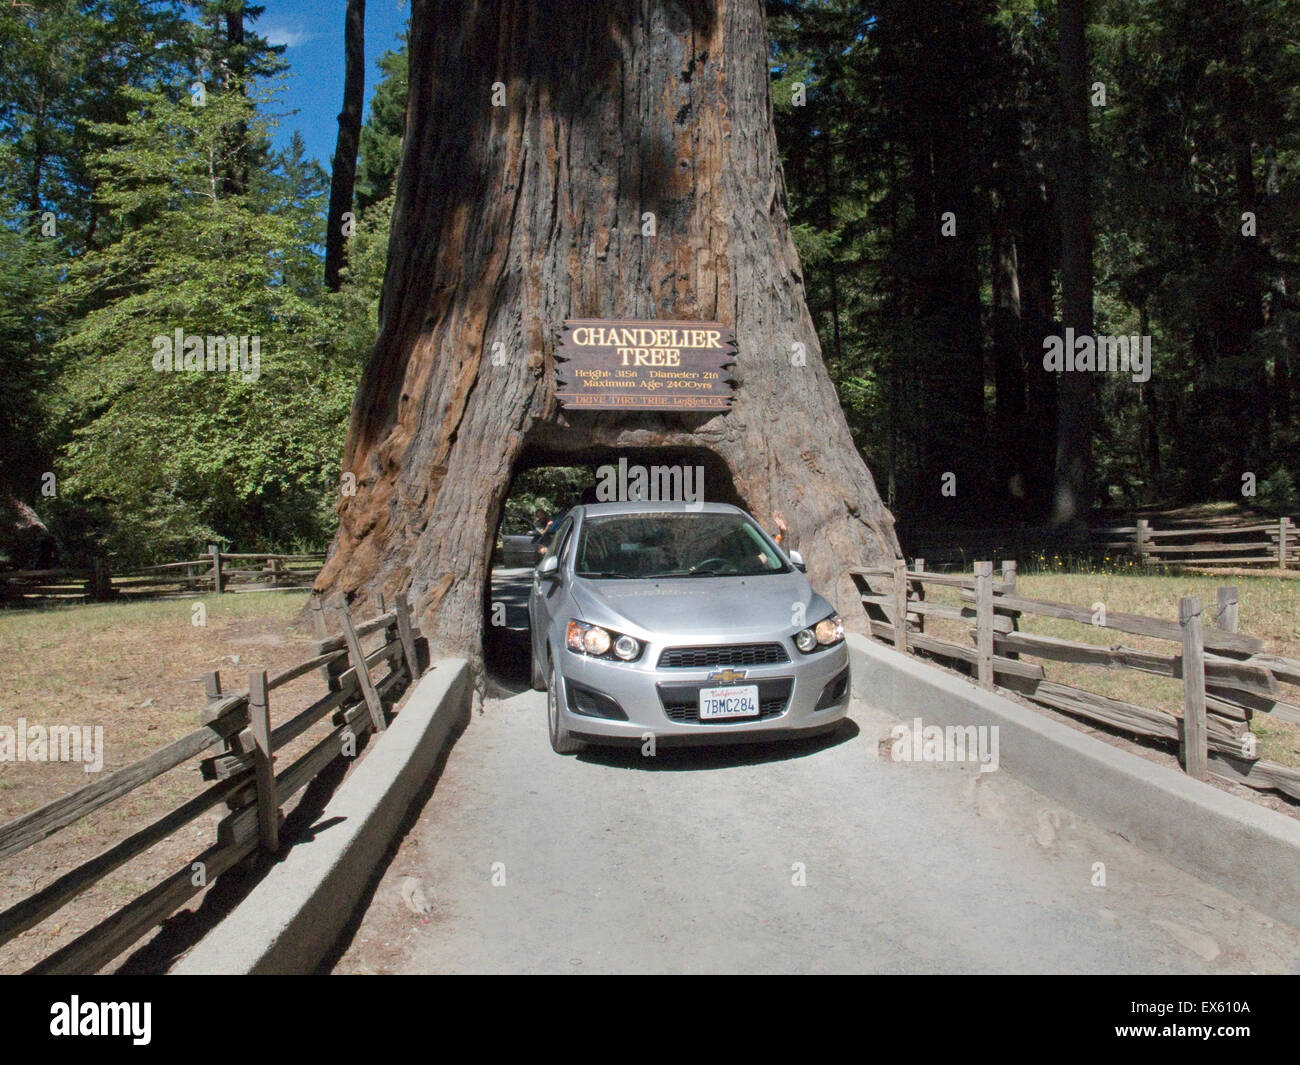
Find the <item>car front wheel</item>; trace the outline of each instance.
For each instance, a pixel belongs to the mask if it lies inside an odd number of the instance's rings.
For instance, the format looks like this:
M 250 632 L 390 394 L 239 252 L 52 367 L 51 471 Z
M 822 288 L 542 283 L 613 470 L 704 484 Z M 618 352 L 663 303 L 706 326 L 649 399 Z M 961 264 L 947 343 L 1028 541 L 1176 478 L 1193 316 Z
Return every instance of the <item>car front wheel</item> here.
M 548 661 L 547 667 L 548 671 L 546 688 L 547 696 L 548 729 L 552 748 L 558 754 L 573 754 L 583 749 L 585 745 L 582 741 L 575 739 L 569 730 L 560 723 L 558 681 L 553 663 Z

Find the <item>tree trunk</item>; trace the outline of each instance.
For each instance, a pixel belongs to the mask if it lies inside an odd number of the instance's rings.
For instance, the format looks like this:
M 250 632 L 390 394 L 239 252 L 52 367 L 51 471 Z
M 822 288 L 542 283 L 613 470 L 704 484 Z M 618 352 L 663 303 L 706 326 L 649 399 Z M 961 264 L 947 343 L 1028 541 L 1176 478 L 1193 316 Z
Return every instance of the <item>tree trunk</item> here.
M 343 104 L 338 119 L 339 127 L 332 167 L 330 198 L 328 212 L 324 279 L 327 287 L 337 292 L 341 283 L 341 270 L 346 260 L 346 243 L 343 214 L 352 211 L 364 94 L 364 36 L 365 0 L 348 0 L 345 19 L 345 78 Z
M 1146 467 L 1147 473 L 1142 494 L 1142 503 L 1150 505 L 1158 501 L 1162 494 L 1162 476 L 1159 430 L 1159 407 L 1154 377 L 1141 384 L 1142 392 Z M 1149 335 L 1150 328 L 1148 312 L 1145 301 L 1139 306 L 1139 325 L 1140 335 Z
M 996 398 L 995 417 L 997 441 L 996 459 L 1000 474 L 997 487 L 999 502 L 1010 506 L 1022 517 L 1027 493 L 1023 464 L 1025 453 L 1026 384 L 1023 357 L 1022 317 L 1017 243 L 1007 217 L 1008 213 L 1004 197 L 994 190 L 992 194 L 991 277 L 992 307 L 992 346 Z
M 244 94 L 245 51 L 244 3 L 224 14 L 227 51 L 229 59 L 229 76 L 223 88 L 232 88 Z M 246 123 L 240 122 L 236 126 L 231 142 L 230 160 L 223 176 L 222 187 L 223 194 L 227 196 L 241 195 L 248 190 L 248 132 Z
M 1061 0 L 1058 6 L 1063 136 L 1057 183 L 1061 222 L 1061 282 L 1062 328 L 1073 328 L 1076 336 L 1093 334 L 1092 228 L 1089 187 L 1088 62 L 1085 30 L 1087 0 Z M 1052 512 L 1053 522 L 1068 523 L 1084 520 L 1092 501 L 1091 447 L 1094 418 L 1094 384 L 1091 372 L 1064 372 L 1059 385 L 1055 486 Z
M 1261 235 L 1261 253 L 1267 263 L 1268 321 L 1276 336 L 1274 352 L 1272 382 L 1273 418 L 1279 433 L 1285 434 L 1290 427 L 1292 407 L 1291 400 L 1290 362 L 1296 339 L 1295 318 L 1288 295 L 1286 273 L 1276 259 L 1274 248 L 1274 231 L 1280 210 L 1281 180 L 1276 150 L 1270 144 L 1265 151 L 1265 169 L 1264 192 L 1268 227 Z
M 1037 521 L 1050 513 L 1054 481 L 1054 459 L 1058 404 L 1057 377 L 1043 366 L 1044 338 L 1056 332 L 1051 263 L 1054 259 L 1050 234 L 1052 213 L 1041 181 L 1031 188 L 1019 204 L 1018 275 L 1021 294 L 1022 363 L 1026 374 L 1026 408 L 1025 451 L 1022 462 L 1026 475 L 1030 509 Z
M 818 587 L 860 626 L 863 612 L 845 568 L 897 556 L 893 523 L 852 441 L 813 331 L 785 212 L 785 195 L 771 118 L 765 29 L 759 0 L 627 4 L 521 0 L 414 0 L 411 19 L 408 127 L 395 203 L 379 334 L 354 404 L 343 464 L 358 483 L 339 505 L 340 531 L 316 586 L 329 603 L 367 601 L 408 588 L 433 647 L 481 661 L 482 601 L 496 529 L 513 472 L 539 463 L 707 459 L 706 498 L 734 496 L 768 526 L 780 509 Z M 553 353 L 562 321 L 578 317 L 716 320 L 735 329 L 738 345 L 734 407 L 727 414 L 563 411 L 554 396 Z M 642 236 L 646 212 L 655 214 L 656 236 Z

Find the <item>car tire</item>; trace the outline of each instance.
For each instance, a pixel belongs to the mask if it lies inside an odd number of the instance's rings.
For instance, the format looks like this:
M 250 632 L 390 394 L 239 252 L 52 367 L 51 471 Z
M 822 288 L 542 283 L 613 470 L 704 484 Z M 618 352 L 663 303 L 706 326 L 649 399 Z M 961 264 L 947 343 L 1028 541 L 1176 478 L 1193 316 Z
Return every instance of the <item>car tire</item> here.
M 574 754 L 584 749 L 585 743 L 574 738 L 569 730 L 560 724 L 556 673 L 553 663 L 548 660 L 547 667 L 547 682 L 546 686 L 547 702 L 548 731 L 552 749 L 559 754 Z

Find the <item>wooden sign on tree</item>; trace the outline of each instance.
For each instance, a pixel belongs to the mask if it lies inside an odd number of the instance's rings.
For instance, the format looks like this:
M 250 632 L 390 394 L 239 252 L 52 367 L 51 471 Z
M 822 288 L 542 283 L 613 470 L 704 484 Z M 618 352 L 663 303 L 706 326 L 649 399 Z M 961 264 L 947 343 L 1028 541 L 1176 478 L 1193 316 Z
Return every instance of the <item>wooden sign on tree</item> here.
M 614 410 L 727 411 L 732 397 L 732 378 L 725 368 L 735 363 L 736 344 L 733 332 L 717 322 L 663 321 L 610 321 L 595 319 L 566 320 L 555 353 L 557 382 L 555 395 L 562 407 L 571 409 Z

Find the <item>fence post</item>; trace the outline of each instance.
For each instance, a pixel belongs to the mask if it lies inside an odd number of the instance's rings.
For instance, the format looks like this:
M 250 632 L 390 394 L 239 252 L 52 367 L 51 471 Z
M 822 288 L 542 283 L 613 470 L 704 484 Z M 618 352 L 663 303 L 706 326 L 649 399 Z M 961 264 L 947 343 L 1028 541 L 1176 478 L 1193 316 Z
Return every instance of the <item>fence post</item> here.
M 1281 517 L 1279 521 L 1278 554 L 1278 564 L 1279 568 L 1285 569 L 1287 564 L 1288 538 L 1288 531 L 1289 521 L 1287 517 Z
M 213 574 L 215 594 L 222 594 L 223 590 L 222 567 L 221 551 L 218 544 L 214 543 L 209 545 L 209 549 L 213 562 Z
M 407 662 L 410 680 L 413 684 L 420 674 L 411 623 L 410 610 L 405 593 L 398 593 L 395 602 L 398 632 L 402 643 L 404 656 Z
M 208 701 L 212 702 L 220 699 L 222 691 L 219 670 L 212 670 L 204 673 L 204 679 L 205 695 Z
M 97 555 L 92 561 L 92 574 L 87 586 L 88 593 L 93 600 L 100 601 L 111 599 L 113 594 L 111 575 L 108 565 Z
M 1140 562 L 1146 562 L 1148 558 L 1147 545 L 1150 541 L 1149 530 L 1149 523 L 1147 519 L 1136 519 L 1135 548 L 1137 556 Z
M 903 652 L 907 652 L 907 633 L 906 624 L 907 602 L 907 568 L 905 559 L 896 559 L 894 563 L 893 584 L 894 598 L 893 619 L 895 648 Z
M 386 731 L 386 723 L 381 701 L 370 678 L 361 646 L 348 612 L 344 609 L 341 613 L 343 629 L 350 660 L 361 691 L 367 704 L 372 722 L 377 732 Z
M 1018 564 L 1016 560 L 1003 561 L 1001 565 L 1004 594 L 1016 595 Z M 1019 613 L 1010 614 L 1011 628 L 1013 632 L 1019 630 Z M 1002 656 L 1013 659 L 1019 660 L 1020 656 L 1017 652 L 1004 651 Z
M 1238 586 L 1219 586 L 1217 590 L 1217 606 L 1216 623 L 1218 628 L 1224 631 L 1234 633 L 1238 632 L 1239 618 L 1239 591 Z
M 925 573 L 925 559 L 917 557 L 913 563 L 913 571 L 919 574 Z M 926 615 L 918 611 L 916 628 L 919 633 L 925 633 L 925 623 Z M 918 581 L 917 594 L 917 600 L 921 602 L 925 601 L 925 588 L 924 583 Z
M 317 655 L 325 653 L 325 642 L 328 636 L 323 607 L 319 594 L 312 592 L 309 603 L 314 632 L 317 641 L 315 649 Z M 320 669 L 320 675 L 327 685 L 330 691 L 338 690 L 337 671 L 330 669 L 334 663 L 326 662 Z
M 1206 703 L 1201 601 L 1194 597 L 1182 597 L 1179 604 L 1179 617 L 1182 633 L 1184 696 L 1183 741 L 1184 767 L 1187 774 L 1197 779 L 1205 779 L 1208 768 Z
M 318 594 L 313 593 L 310 599 L 310 607 L 314 631 L 317 639 L 322 641 L 326 639 L 328 634 L 324 616 L 323 605 Z
M 266 670 L 250 672 L 249 685 L 249 727 L 255 742 L 253 753 L 257 801 L 257 810 L 260 844 L 265 851 L 273 853 L 280 849 L 278 837 L 280 814 L 276 793 L 269 713 L 269 699 Z
M 974 566 L 975 580 L 977 667 L 978 684 L 982 687 L 990 690 L 994 687 L 993 666 L 993 598 L 992 579 L 993 563 L 989 561 L 975 561 Z

